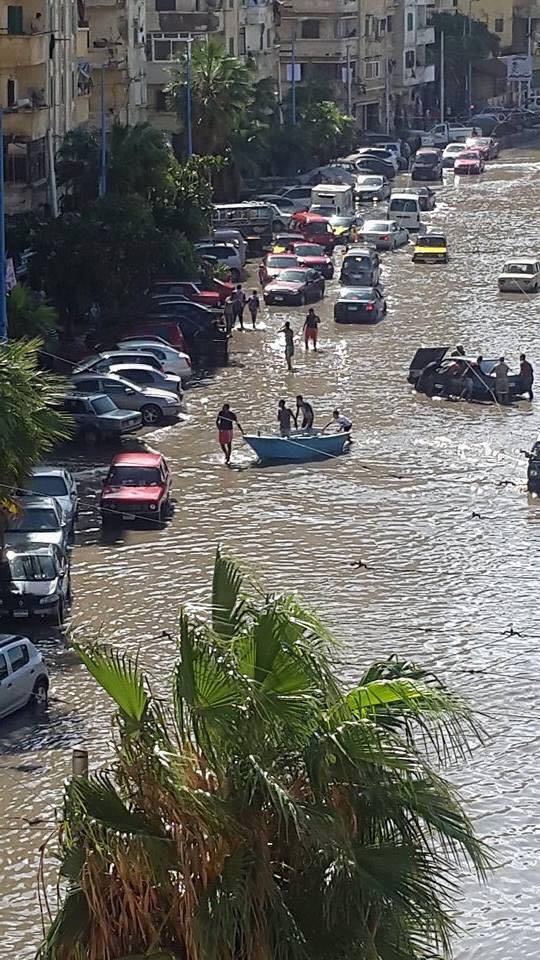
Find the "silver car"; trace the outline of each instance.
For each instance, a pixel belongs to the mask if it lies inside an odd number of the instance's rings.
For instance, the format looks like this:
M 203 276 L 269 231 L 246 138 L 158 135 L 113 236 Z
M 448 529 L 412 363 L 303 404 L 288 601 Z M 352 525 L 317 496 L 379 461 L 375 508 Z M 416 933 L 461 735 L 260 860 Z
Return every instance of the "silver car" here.
M 91 393 L 103 393 L 110 397 L 119 408 L 140 411 L 143 423 L 148 426 L 153 426 L 165 419 L 175 418 L 180 412 L 181 406 L 178 396 L 171 392 L 151 387 L 137 386 L 126 379 L 111 373 L 103 375 L 89 373 L 73 375 L 72 380 L 75 390 L 86 394 Z
M 67 548 L 69 533 L 69 528 L 66 522 L 61 508 L 56 500 L 51 497 L 29 496 L 24 498 L 21 511 L 15 516 L 9 518 L 5 535 L 5 545 L 9 546 L 54 544 L 65 552 Z
M 47 705 L 49 685 L 48 671 L 42 656 L 28 638 L 12 634 L 0 634 L 0 719 L 32 702 L 37 706 L 43 707 Z
M 384 221 L 376 220 L 367 220 L 364 224 L 360 232 L 360 238 L 368 243 L 373 245 L 378 250 L 394 250 L 398 247 L 407 243 L 409 239 L 409 235 L 407 230 L 395 221 L 391 220 Z
M 42 497 L 54 497 L 62 509 L 66 524 L 73 530 L 78 510 L 78 496 L 76 484 L 70 472 L 64 468 L 60 467 L 39 466 L 34 468 L 31 475 L 20 494 L 23 498 L 29 494 Z
M 24 618 L 53 618 L 58 624 L 63 624 L 66 610 L 71 598 L 71 582 L 68 558 L 57 546 L 50 544 L 48 546 L 6 549 L 0 561 L 0 617 L 17 619 Z
M 151 367 L 141 363 L 142 364 L 121 364 L 112 366 L 108 372 L 122 377 L 137 385 L 154 387 L 175 393 L 181 401 L 183 397 L 182 378 L 174 374 L 168 374 L 158 371 Z
M 358 176 L 354 190 L 356 199 L 360 202 L 382 201 L 389 198 L 391 191 L 389 181 L 383 175 L 371 174 Z

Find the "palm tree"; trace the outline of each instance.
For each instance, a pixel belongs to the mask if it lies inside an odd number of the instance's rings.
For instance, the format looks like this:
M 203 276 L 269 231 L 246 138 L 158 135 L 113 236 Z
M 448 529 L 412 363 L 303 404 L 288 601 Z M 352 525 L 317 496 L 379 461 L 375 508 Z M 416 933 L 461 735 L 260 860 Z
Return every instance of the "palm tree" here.
M 433 676 L 413 664 L 391 659 L 369 666 L 354 688 L 346 691 L 331 669 L 332 639 L 317 618 L 290 596 L 270 596 L 246 587 L 239 566 L 218 553 L 214 571 L 210 622 L 197 621 L 181 610 L 178 641 L 179 658 L 172 668 L 170 702 L 154 694 L 139 663 L 102 644 L 78 649 L 83 663 L 114 704 L 114 761 L 87 779 L 75 778 L 66 786 L 58 852 L 64 897 L 39 953 L 42 960 L 94 960 L 145 957 L 191 960 L 300 960 L 309 956 L 333 960 L 352 955 L 370 960 L 424 960 L 449 953 L 458 864 L 468 861 L 482 877 L 490 860 L 451 787 L 434 767 L 446 759 L 466 756 L 469 736 L 479 733 L 467 707 Z
M 223 43 L 216 37 L 212 35 L 193 45 L 191 63 L 191 84 L 193 115 L 193 141 L 195 154 L 207 155 L 224 154 L 234 133 L 239 127 L 247 109 L 254 99 L 252 78 L 248 67 L 240 60 L 227 54 Z M 171 68 L 171 81 L 166 89 L 181 116 L 185 114 L 186 86 L 186 57 L 178 60 Z
M 147 200 L 151 199 L 153 190 L 163 191 L 169 180 L 171 170 L 175 162 L 174 157 L 162 133 L 146 122 L 128 126 L 117 123 L 112 126 L 108 142 L 108 187 L 111 192 L 121 194 L 135 193 Z
M 56 334 L 58 317 L 56 309 L 51 305 L 39 299 L 37 295 L 28 286 L 17 284 L 11 291 L 7 300 L 8 333 L 11 339 L 32 339 L 39 337 L 45 342 Z
M 20 340 L 0 345 L 0 551 L 3 544 L 3 536 L 8 518 L 17 508 L 14 494 L 17 487 L 23 487 L 31 470 L 56 443 L 68 435 L 70 422 L 59 410 L 59 403 L 66 388 L 63 380 L 38 368 L 39 341 Z

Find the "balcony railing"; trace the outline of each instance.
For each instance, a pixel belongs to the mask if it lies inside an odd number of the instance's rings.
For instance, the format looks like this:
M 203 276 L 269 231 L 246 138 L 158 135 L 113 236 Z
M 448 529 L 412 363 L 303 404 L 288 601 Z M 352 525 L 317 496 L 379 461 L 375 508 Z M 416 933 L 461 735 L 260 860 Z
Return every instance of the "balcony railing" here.
M 33 140 L 40 139 L 45 136 L 49 123 L 49 107 L 43 103 L 43 105 L 31 107 L 21 107 L 16 110 L 10 110 L 6 109 L 4 112 L 4 134 L 9 137 Z
M 435 31 L 434 27 L 426 27 L 419 29 L 417 27 L 416 34 L 416 43 L 419 45 L 429 45 L 435 43 Z
M 351 46 L 351 52 L 353 51 L 355 42 L 354 38 L 332 39 L 318 39 L 296 38 L 296 58 L 300 61 L 304 60 L 327 61 L 344 61 L 347 55 L 347 46 Z M 290 53 L 290 40 L 288 39 L 282 41 L 282 52 Z
M 34 66 L 45 62 L 48 56 L 49 33 L 34 34 L 16 34 L 0 33 L 0 67 L 5 68 L 10 68 Z

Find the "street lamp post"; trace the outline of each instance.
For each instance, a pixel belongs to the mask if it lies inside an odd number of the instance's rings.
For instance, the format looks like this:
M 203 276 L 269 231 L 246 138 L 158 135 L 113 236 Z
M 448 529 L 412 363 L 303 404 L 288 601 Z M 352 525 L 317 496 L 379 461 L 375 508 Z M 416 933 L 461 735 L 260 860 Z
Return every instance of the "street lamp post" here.
M 296 125 L 296 23 L 293 28 L 291 52 L 291 79 L 292 83 L 291 90 L 292 120 L 292 125 Z
M 187 140 L 187 154 L 189 158 L 193 155 L 192 109 L 192 83 L 191 66 L 192 44 L 194 39 L 190 34 L 186 40 L 187 46 L 186 69 L 186 118 Z
M 4 342 L 7 338 L 6 286 L 6 267 L 5 244 L 4 190 L 4 150 L 3 127 L 3 109 L 0 107 L 0 342 Z
M 107 192 L 107 142 L 105 98 L 105 64 L 102 64 L 101 69 L 101 138 L 99 194 L 100 198 L 104 197 Z

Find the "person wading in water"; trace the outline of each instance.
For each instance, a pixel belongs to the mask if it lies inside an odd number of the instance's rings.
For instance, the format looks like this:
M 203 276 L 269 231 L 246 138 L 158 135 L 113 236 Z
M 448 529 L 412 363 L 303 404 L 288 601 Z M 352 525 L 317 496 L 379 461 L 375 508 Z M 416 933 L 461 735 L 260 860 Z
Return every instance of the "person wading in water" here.
M 233 437 L 233 427 L 235 423 L 243 434 L 243 429 L 237 418 L 236 414 L 232 412 L 228 403 L 224 403 L 216 418 L 216 426 L 218 430 L 218 440 L 225 457 L 225 463 L 228 464 L 231 458 Z

